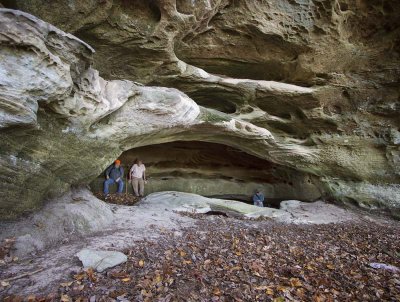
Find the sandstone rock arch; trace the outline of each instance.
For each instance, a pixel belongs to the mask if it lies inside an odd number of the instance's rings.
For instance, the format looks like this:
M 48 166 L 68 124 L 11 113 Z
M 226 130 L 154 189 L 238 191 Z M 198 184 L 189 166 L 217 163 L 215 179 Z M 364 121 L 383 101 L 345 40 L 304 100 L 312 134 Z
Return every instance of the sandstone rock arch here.
M 335 1 L 327 3 L 311 2 L 307 5 L 290 2 L 279 8 L 265 2 L 256 7 L 249 1 L 205 1 L 188 14 L 189 1 L 160 1 L 134 19 L 144 2 L 138 1 L 128 8 L 122 1 L 104 1 L 99 5 L 90 1 L 70 7 L 60 0 L 53 3 L 61 15 L 48 15 L 43 2 L 4 1 L 6 6 L 30 12 L 82 38 L 97 50 L 77 38 L 29 14 L 1 8 L 0 58 L 1 134 L 1 217 L 11 218 L 38 207 L 45 198 L 59 194 L 75 184 L 88 183 L 99 174 L 106 165 L 124 151 L 141 146 L 177 141 L 201 141 L 232 146 L 253 155 L 316 176 L 323 190 L 338 200 L 354 199 L 361 204 L 398 208 L 400 190 L 398 178 L 399 142 L 397 70 L 398 50 L 393 43 L 396 36 L 394 15 L 385 8 L 383 17 L 376 9 L 373 21 L 383 28 L 392 24 L 384 35 L 376 36 L 371 28 L 373 47 L 393 56 L 376 62 L 377 53 L 364 45 L 366 36 L 356 28 L 365 21 L 363 14 L 352 16 L 353 9 L 368 11 L 371 7 L 359 7 L 352 1 L 338 7 Z M 254 12 L 260 7 L 268 17 L 239 14 L 243 8 Z M 213 45 L 213 50 L 207 59 L 206 45 Z M 376 68 L 373 74 L 366 75 L 367 68 Z

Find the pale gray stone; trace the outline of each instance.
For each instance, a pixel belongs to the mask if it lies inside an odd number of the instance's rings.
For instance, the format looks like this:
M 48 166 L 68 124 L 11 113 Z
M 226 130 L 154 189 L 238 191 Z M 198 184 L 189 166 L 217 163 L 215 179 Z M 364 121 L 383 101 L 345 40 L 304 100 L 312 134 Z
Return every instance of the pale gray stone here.
M 84 268 L 88 268 L 90 267 L 94 269 L 98 272 L 102 272 L 107 269 L 118 265 L 127 261 L 127 256 L 121 252 L 115 251 L 100 251 L 89 249 L 84 249 L 77 253 L 76 255 L 83 264 Z

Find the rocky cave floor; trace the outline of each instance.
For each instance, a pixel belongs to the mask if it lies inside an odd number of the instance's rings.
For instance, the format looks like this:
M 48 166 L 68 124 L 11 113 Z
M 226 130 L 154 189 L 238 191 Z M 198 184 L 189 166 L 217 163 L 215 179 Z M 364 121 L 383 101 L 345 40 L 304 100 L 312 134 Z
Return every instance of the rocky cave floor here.
M 72 240 L 65 240 L 62 244 L 23 259 L 1 264 L 0 277 L 1 281 L 0 296 L 1 301 L 215 301 L 400 301 L 400 223 L 381 216 L 336 208 L 335 212 L 347 219 L 328 224 L 310 223 L 282 223 L 270 218 L 252 219 L 218 215 L 207 215 L 187 212 L 181 213 L 165 209 L 158 203 L 151 204 L 142 201 L 134 206 L 111 205 L 116 217 L 114 225 L 98 233 Z M 81 249 L 87 247 L 122 251 L 129 257 L 127 262 L 100 273 L 81 268 L 81 263 L 74 255 Z M 385 268 L 377 268 L 375 263 L 392 265 Z M 306 216 L 312 217 L 317 212 L 309 210 Z M 333 210 L 328 205 L 324 205 L 326 211 Z

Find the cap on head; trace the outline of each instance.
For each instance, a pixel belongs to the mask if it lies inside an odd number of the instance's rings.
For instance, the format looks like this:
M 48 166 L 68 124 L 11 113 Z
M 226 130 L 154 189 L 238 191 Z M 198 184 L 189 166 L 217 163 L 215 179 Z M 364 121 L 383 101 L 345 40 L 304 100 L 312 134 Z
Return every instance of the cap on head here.
M 117 161 L 116 159 L 114 163 L 118 165 L 122 162 L 121 161 L 117 159 Z

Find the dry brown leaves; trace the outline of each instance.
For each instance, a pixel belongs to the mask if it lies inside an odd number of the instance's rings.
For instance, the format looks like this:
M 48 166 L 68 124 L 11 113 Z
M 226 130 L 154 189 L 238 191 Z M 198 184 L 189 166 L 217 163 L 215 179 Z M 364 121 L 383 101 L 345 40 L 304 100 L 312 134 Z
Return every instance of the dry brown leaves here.
M 0 243 L 0 260 L 3 260 L 7 258 L 7 257 L 11 257 L 10 252 L 15 242 L 16 238 L 14 237 L 12 238 L 7 238 L 3 240 L 4 241 Z
M 121 205 L 126 205 L 131 206 L 137 203 L 140 199 L 140 198 L 128 193 L 127 194 L 123 193 L 120 194 L 116 193 L 107 195 L 107 197 L 102 193 L 99 192 L 94 194 L 98 199 L 105 201 L 109 203 Z
M 18 261 L 18 257 L 13 256 L 11 252 L 16 240 L 15 236 L 11 238 L 7 238 L 3 240 L 4 241 L 0 243 L 0 268 L 3 264 L 4 265 L 7 263 Z M 0 289 L 2 285 L 4 288 L 4 285 L 0 284 Z
M 318 302 L 341 301 L 400 301 L 400 275 L 390 272 L 369 267 L 369 262 L 380 262 L 400 266 L 400 259 L 396 256 L 400 251 L 400 230 L 399 226 L 385 227 L 370 223 L 353 223 L 322 225 L 286 225 L 265 221 L 246 221 L 214 216 L 199 216 L 198 226 L 184 230 L 182 235 L 167 231 L 156 241 L 145 241 L 135 244 L 134 248 L 124 251 L 128 256 L 128 262 L 104 273 L 97 273 L 92 270 L 83 270 L 60 285 L 57 298 L 62 301 L 243 301 L 311 301 Z M 37 299 L 31 301 L 46 301 Z

